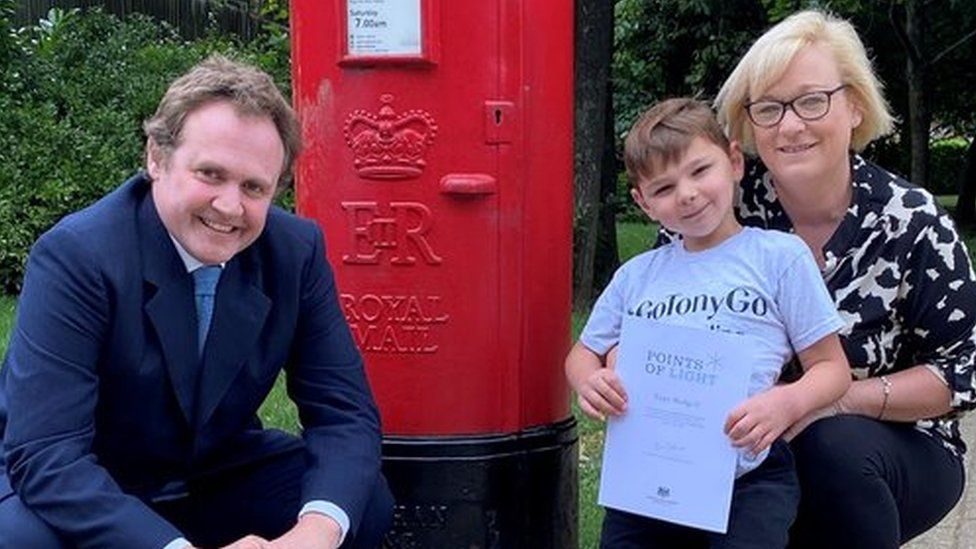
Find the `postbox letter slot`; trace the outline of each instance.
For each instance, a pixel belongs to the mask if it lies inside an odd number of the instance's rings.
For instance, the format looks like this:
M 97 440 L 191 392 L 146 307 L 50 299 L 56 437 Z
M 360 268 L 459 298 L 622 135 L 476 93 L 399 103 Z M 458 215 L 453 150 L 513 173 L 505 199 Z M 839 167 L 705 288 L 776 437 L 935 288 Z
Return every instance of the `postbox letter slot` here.
M 442 177 L 440 184 L 441 193 L 446 194 L 460 196 L 478 196 L 494 194 L 497 187 L 495 178 L 486 174 L 449 174 Z

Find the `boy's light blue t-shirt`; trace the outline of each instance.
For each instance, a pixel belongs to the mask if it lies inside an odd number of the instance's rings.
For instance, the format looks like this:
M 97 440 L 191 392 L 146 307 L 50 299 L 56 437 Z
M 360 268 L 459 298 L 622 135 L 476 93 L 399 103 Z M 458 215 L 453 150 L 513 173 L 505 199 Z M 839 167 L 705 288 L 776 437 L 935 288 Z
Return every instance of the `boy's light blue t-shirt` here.
M 826 288 L 811 252 L 801 239 L 790 234 L 747 227 L 717 246 L 700 252 L 687 252 L 680 240 L 636 256 L 618 269 L 611 282 L 598 299 L 580 336 L 580 343 L 602 356 L 618 343 L 622 318 L 626 311 L 664 323 L 752 336 L 759 344 L 748 390 L 750 396 L 772 387 L 778 379 L 783 367 L 793 356 L 828 335 L 839 331 L 844 325 Z M 765 458 L 765 452 L 755 458 L 740 453 L 737 477 L 754 468 Z

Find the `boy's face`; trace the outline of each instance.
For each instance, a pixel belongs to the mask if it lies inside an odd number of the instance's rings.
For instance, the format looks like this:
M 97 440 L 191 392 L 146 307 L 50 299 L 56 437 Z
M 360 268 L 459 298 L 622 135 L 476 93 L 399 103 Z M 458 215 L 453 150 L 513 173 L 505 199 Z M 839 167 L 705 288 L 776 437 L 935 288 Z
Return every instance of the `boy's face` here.
M 739 145 L 733 141 L 728 154 L 719 146 L 704 137 L 698 137 L 692 141 L 688 148 L 678 161 L 666 166 L 649 178 L 640 180 L 637 188 L 631 190 L 632 196 L 640 208 L 653 220 L 657 221 L 669 230 L 681 234 L 686 250 L 699 251 L 715 246 L 737 232 L 739 227 L 732 210 L 735 188 L 743 175 L 744 161 Z

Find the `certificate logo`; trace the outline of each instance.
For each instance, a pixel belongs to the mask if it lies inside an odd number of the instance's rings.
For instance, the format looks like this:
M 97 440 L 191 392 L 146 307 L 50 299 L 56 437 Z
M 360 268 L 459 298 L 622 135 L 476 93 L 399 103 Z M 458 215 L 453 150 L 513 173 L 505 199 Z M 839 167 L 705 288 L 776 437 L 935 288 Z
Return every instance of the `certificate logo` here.
M 683 353 L 677 353 L 651 348 L 645 352 L 644 369 L 646 373 L 658 376 L 665 376 L 669 378 L 697 385 L 713 386 L 716 382 L 718 375 L 721 370 L 721 357 L 711 353 L 707 358 L 703 358 Z

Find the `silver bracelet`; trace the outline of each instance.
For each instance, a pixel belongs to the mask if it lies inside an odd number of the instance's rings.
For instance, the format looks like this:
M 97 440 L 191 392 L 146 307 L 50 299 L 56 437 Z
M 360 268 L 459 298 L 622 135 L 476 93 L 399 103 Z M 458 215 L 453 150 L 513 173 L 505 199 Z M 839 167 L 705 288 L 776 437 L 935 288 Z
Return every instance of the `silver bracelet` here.
M 883 375 L 878 378 L 882 385 L 883 399 L 881 408 L 879 413 L 876 419 L 882 420 L 887 407 L 891 390 L 892 384 L 886 376 Z

